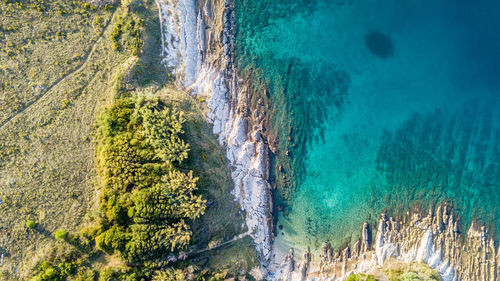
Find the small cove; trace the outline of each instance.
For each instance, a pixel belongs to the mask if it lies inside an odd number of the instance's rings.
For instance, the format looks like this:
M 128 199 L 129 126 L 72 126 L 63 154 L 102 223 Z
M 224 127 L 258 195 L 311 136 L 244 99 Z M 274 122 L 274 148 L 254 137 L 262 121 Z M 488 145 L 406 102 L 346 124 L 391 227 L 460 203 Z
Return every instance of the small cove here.
M 285 157 L 283 151 L 289 150 L 290 164 L 277 176 L 278 190 L 283 196 L 284 211 L 278 213 L 277 246 L 285 251 L 288 247 L 316 249 L 329 240 L 335 247 L 358 238 L 363 222 L 376 220 L 380 211 L 397 215 L 417 206 L 423 208 L 445 200 L 452 203 L 463 218 L 464 228 L 472 220 L 483 221 L 493 230 L 500 224 L 500 185 L 500 116 L 499 107 L 500 83 L 497 79 L 500 67 L 499 4 L 491 0 L 476 4 L 464 1 L 326 1 L 236 0 L 236 54 L 239 69 L 258 72 L 258 82 L 266 85 L 270 93 L 272 121 L 271 129 L 278 135 L 281 154 L 276 161 L 278 166 Z

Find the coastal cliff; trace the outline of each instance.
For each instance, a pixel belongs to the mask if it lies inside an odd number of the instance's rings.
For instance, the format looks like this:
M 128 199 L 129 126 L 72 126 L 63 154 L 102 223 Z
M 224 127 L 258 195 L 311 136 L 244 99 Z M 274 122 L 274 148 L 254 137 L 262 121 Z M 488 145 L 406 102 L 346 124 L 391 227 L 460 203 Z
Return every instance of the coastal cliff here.
M 423 262 L 436 269 L 444 280 L 475 280 L 494 281 L 499 279 L 500 250 L 493 238 L 489 236 L 486 228 L 472 224 L 466 233 L 460 232 L 459 221 L 451 207 L 445 204 L 425 212 L 409 212 L 399 220 L 382 214 L 376 230 L 372 231 L 368 223 L 363 224 L 361 238 L 354 245 L 335 250 L 327 243 L 316 261 L 313 253 L 306 252 L 302 259 L 295 257 L 292 248 L 283 261 L 273 260 L 272 243 L 272 208 L 271 187 L 269 183 L 269 145 L 266 139 L 266 121 L 263 114 L 251 106 L 251 93 L 249 82 L 238 77 L 234 63 L 234 34 L 233 27 L 234 9 L 232 0 L 158 0 L 162 29 L 163 63 L 175 74 L 179 85 L 204 102 L 208 120 L 213 124 L 213 132 L 225 149 L 234 182 L 233 195 L 246 214 L 246 223 L 257 249 L 266 279 L 299 280 L 345 280 L 351 273 L 369 273 L 394 260 L 405 262 Z
M 269 175 L 268 148 L 263 132 L 265 120 L 249 106 L 250 92 L 245 82 L 239 80 L 233 62 L 233 3 L 229 0 L 205 0 L 201 1 L 187 0 L 158 0 L 162 32 L 163 64 L 175 73 L 179 85 L 205 102 L 207 119 L 213 124 L 213 133 L 217 135 L 220 143 L 225 149 L 234 182 L 233 195 L 246 215 L 246 224 L 255 243 L 264 272 L 271 258 L 272 201 L 268 179 Z

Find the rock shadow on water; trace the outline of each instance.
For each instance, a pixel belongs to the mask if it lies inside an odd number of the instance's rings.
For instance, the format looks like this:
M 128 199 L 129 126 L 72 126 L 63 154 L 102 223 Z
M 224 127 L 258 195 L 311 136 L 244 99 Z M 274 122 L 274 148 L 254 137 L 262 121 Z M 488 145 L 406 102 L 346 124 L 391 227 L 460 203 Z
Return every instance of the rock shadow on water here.
M 391 37 L 379 31 L 369 31 L 365 36 L 365 44 L 371 53 L 373 55 L 382 59 L 388 59 L 394 55 L 394 43 Z

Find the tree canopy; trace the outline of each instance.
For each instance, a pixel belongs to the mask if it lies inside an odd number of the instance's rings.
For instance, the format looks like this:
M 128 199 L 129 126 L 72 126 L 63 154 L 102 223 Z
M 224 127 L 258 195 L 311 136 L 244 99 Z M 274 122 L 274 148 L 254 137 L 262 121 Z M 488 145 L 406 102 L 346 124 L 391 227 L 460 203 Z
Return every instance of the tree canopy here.
M 204 214 L 206 201 L 196 194 L 197 189 L 196 185 L 197 179 L 191 171 L 182 171 L 178 166 L 188 155 L 189 145 L 182 140 L 184 118 L 181 112 L 168 106 L 156 97 L 141 94 L 133 97 L 120 98 L 109 108 L 105 110 L 98 120 L 97 145 L 97 162 L 102 184 L 100 188 L 100 206 L 101 214 L 95 244 L 101 249 L 111 254 L 118 251 L 129 264 L 137 264 L 159 258 L 187 246 L 191 239 L 191 231 L 187 222 L 197 218 Z

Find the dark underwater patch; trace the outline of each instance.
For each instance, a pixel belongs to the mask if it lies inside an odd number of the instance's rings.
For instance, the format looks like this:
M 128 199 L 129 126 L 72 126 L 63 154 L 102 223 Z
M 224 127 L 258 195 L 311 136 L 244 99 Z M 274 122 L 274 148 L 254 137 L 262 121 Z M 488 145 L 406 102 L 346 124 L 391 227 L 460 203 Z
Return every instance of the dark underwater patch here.
M 384 34 L 379 31 L 371 31 L 365 35 L 365 43 L 367 47 L 373 55 L 378 57 L 382 59 L 386 59 L 394 55 L 394 44 L 392 38 Z

